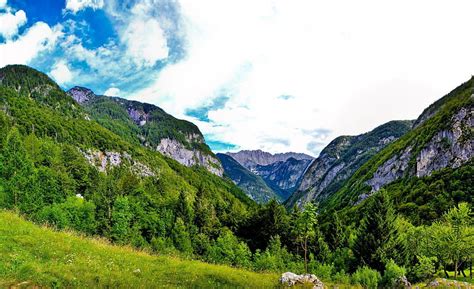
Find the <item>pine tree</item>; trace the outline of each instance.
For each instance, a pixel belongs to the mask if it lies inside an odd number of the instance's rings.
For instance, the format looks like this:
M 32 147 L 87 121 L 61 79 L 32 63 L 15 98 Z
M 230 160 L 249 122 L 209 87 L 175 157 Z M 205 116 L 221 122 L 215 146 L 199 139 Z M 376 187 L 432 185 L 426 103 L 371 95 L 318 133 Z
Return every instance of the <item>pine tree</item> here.
M 384 271 L 385 263 L 395 254 L 392 250 L 394 247 L 394 242 L 396 235 L 396 230 L 395 221 L 396 217 L 394 209 L 389 197 L 385 191 L 380 191 L 368 200 L 369 202 L 365 216 L 360 225 L 357 239 L 353 248 L 354 255 L 360 266 L 366 265 L 379 271 Z

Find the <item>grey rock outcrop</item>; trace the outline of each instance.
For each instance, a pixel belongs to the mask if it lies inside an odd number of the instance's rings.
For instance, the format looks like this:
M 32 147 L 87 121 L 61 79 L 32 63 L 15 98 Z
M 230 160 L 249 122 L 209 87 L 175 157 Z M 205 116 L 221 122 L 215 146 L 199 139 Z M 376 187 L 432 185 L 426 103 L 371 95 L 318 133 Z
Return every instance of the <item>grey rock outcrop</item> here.
M 312 274 L 308 274 L 298 275 L 294 273 L 290 272 L 287 272 L 283 273 L 279 280 L 282 285 L 288 286 L 292 286 L 300 284 L 311 284 L 313 285 L 312 289 L 323 289 L 324 285 L 316 276 Z
M 231 157 L 252 173 L 262 178 L 268 186 L 280 200 L 285 200 L 295 191 L 299 184 L 302 176 L 313 159 L 311 156 L 301 153 L 296 153 L 292 152 L 273 154 L 259 150 L 244 150 L 236 153 L 227 153 L 225 154 Z
M 473 111 L 471 107 L 463 107 L 452 116 L 449 127 L 438 132 L 424 145 L 416 156 L 413 155 L 412 146 L 408 146 L 406 149 L 392 157 L 381 165 L 374 174 L 373 177 L 366 182 L 371 188 L 371 192 L 375 192 L 385 185 L 405 176 L 415 176 L 419 177 L 428 176 L 433 172 L 445 168 L 457 168 L 469 161 L 473 157 L 474 151 L 474 141 L 472 137 L 472 132 L 474 125 Z M 415 156 L 415 167 L 411 169 L 408 162 Z
M 358 136 L 341 136 L 333 140 L 328 146 L 323 149 L 318 158 L 313 161 L 304 174 L 297 190 L 286 203 L 289 208 L 295 204 L 300 207 L 306 203 L 314 200 L 321 201 L 325 199 L 342 187 L 343 183 L 351 177 L 361 166 L 382 149 L 397 139 L 411 129 L 412 121 L 392 121 L 380 126 L 369 132 Z
M 83 155 L 91 165 L 95 167 L 101 172 L 106 173 L 110 168 L 119 166 L 125 164 L 129 165 L 131 171 L 135 174 L 144 177 L 153 176 L 157 175 L 147 166 L 140 162 L 133 159 L 129 154 L 110 151 L 103 152 L 96 150 L 88 150 L 86 151 L 80 151 Z
M 87 102 L 96 96 L 93 91 L 87 88 L 76 86 L 74 87 L 68 91 L 68 94 L 78 103 L 82 105 L 83 104 Z
M 182 164 L 189 167 L 196 165 L 200 165 L 204 167 L 212 173 L 222 177 L 224 172 L 221 164 L 218 159 L 211 155 L 205 154 L 198 150 L 192 150 L 187 148 L 181 143 L 173 139 L 165 138 L 161 140 L 156 149 L 165 155 L 170 157 Z M 196 136 L 189 136 L 189 140 L 190 139 Z
M 244 150 L 234 153 L 228 152 L 225 154 L 229 155 L 239 162 L 240 164 L 249 169 L 251 169 L 259 165 L 263 166 L 272 164 L 277 162 L 284 161 L 288 160 L 289 158 L 293 158 L 297 160 L 312 160 L 314 157 L 301 153 L 297 153 L 293 152 L 272 154 L 261 150 Z

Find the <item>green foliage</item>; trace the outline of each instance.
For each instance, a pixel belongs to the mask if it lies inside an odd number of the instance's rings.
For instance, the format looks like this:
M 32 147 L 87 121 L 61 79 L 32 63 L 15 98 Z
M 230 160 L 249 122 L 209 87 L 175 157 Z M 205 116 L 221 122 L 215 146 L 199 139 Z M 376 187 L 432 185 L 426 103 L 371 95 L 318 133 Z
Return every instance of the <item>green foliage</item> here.
M 405 268 L 398 266 L 391 258 L 385 266 L 385 268 L 382 279 L 382 284 L 383 284 L 387 287 L 392 287 L 395 285 L 395 281 L 401 277 L 406 276 L 406 272 Z
M 209 249 L 208 255 L 206 257 L 207 260 L 214 263 L 221 263 L 241 267 L 250 267 L 251 256 L 251 252 L 248 247 L 244 242 L 239 241 L 231 231 L 227 229 L 224 229 L 221 234 L 214 243 Z
M 380 191 L 368 200 L 369 203 L 364 214 L 365 216 L 360 226 L 357 240 L 353 249 L 355 258 L 359 264 L 363 264 L 380 271 L 384 270 L 384 264 L 393 256 L 394 242 L 397 233 L 395 223 L 396 216 L 391 202 L 388 195 L 385 191 Z
M 379 272 L 370 268 L 366 266 L 363 267 L 359 268 L 358 267 L 357 271 L 352 274 L 352 283 L 361 285 L 365 288 L 370 289 L 376 289 L 378 285 L 381 280 L 381 276 Z
M 294 228 L 294 233 L 296 236 L 296 242 L 299 243 L 304 252 L 305 272 L 308 272 L 308 242 L 310 238 L 314 238 L 316 235 L 316 231 L 315 227 L 317 223 L 317 207 L 311 203 L 307 203 L 304 208 L 302 212 L 299 213 L 295 221 Z
M 45 207 L 39 212 L 35 218 L 38 221 L 53 225 L 59 229 L 68 228 L 89 234 L 94 234 L 97 225 L 95 219 L 95 205 L 91 202 L 86 201 L 79 197 L 70 197 L 63 203 L 58 203 Z
M 412 268 L 411 273 L 410 271 L 409 277 L 411 277 L 411 280 L 418 281 L 424 281 L 431 280 L 436 272 L 436 267 L 435 265 L 437 261 L 437 258 L 435 257 L 417 256 L 418 261 Z
M 118 197 L 115 201 L 113 206 L 112 213 L 112 225 L 111 236 L 113 240 L 119 243 L 123 244 L 129 242 L 130 232 L 130 224 L 132 217 L 132 215 L 128 199 L 127 197 Z
M 113 246 L 102 240 L 80 237 L 72 233 L 58 232 L 32 224 L 12 213 L 0 211 L 0 288 L 18 287 L 61 288 L 128 288 L 132 287 L 143 288 L 154 288 L 158 287 L 173 288 L 245 288 L 251 284 L 257 288 L 275 288 L 278 284 L 278 274 L 258 273 L 226 266 L 209 264 L 197 261 L 183 260 L 175 257 L 151 255 L 140 250 L 134 250 L 129 247 Z
M 175 222 L 174 227 L 172 233 L 172 237 L 174 244 L 175 247 L 179 250 L 185 254 L 192 254 L 192 252 L 193 248 L 192 248 L 190 236 L 186 226 L 183 220 L 179 217 L 178 217 Z

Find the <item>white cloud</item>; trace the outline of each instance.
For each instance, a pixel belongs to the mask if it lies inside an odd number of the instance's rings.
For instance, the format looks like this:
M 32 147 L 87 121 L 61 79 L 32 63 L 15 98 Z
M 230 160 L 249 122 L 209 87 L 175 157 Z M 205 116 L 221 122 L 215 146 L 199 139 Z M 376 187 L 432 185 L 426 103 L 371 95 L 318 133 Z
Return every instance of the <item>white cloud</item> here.
M 122 34 L 121 38 L 127 47 L 127 53 L 137 65 L 150 66 L 154 65 L 158 60 L 162 60 L 168 58 L 168 52 L 167 41 L 159 22 L 153 18 L 145 19 L 137 17 L 136 19 L 132 20 Z
M 0 36 L 1 36 L 7 39 L 10 39 L 18 34 L 18 29 L 25 24 L 26 24 L 27 20 L 25 12 L 23 10 L 19 10 L 14 13 L 9 11 L 5 13 L 0 14 Z M 0 2 L 0 8 L 2 5 Z
M 7 0 L 0 0 L 0 9 L 2 9 L 6 7 L 7 5 Z
M 429 0 L 415 1 L 404 0 L 391 3 L 373 0 L 354 1 L 348 0 L 326 1 L 301 0 L 291 1 L 268 0 L 214 1 L 180 0 L 180 5 L 187 42 L 187 56 L 179 62 L 167 66 L 160 72 L 152 85 L 131 97 L 155 103 L 177 116 L 185 117 L 186 109 L 199 107 L 224 93 L 231 98 L 224 107 L 209 113 L 210 123 L 195 121 L 206 134 L 215 140 L 234 143 L 245 149 L 261 148 L 272 152 L 289 150 L 307 152 L 309 144 L 319 143 L 321 148 L 336 136 L 343 134 L 360 134 L 392 119 L 414 119 L 424 108 L 474 74 L 474 38 L 466 35 L 472 35 L 474 3 L 468 0 L 451 3 Z M 307 132 L 322 128 L 332 131 L 316 138 Z M 286 101 L 280 95 L 292 95 Z
M 40 53 L 51 48 L 55 45 L 56 41 L 62 34 L 60 25 L 55 26 L 52 28 L 43 22 L 37 22 L 15 40 L 8 40 L 4 43 L 0 44 L 0 67 L 10 64 L 27 64 Z
M 120 96 L 120 89 L 119 89 L 115 87 L 111 87 L 107 89 L 103 94 L 103 95 L 110 96 Z
M 61 85 L 65 84 L 70 83 L 73 78 L 73 74 L 64 60 L 61 60 L 56 63 L 53 67 L 53 68 L 50 72 L 50 74 L 55 81 L 59 84 Z
M 68 11 L 72 11 L 70 12 L 76 13 L 81 10 L 88 8 L 96 9 L 100 9 L 104 7 L 104 1 L 102 0 L 66 0 L 66 6 L 65 10 Z

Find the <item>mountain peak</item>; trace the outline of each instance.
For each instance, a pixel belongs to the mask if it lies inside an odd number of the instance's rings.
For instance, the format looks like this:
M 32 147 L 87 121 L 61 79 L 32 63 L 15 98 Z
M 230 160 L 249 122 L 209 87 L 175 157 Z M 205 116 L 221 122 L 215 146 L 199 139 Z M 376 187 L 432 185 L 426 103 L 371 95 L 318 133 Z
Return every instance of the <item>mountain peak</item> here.
M 49 77 L 45 74 L 33 68 L 23 65 L 8 65 L 0 69 L 0 84 L 4 86 L 10 87 L 16 90 L 21 93 L 25 93 L 30 94 L 45 88 L 59 89 L 60 90 L 59 86 Z
M 87 102 L 96 96 L 94 92 L 91 89 L 79 86 L 74 86 L 74 87 L 68 90 L 67 93 L 69 95 L 79 104 L 83 104 Z

